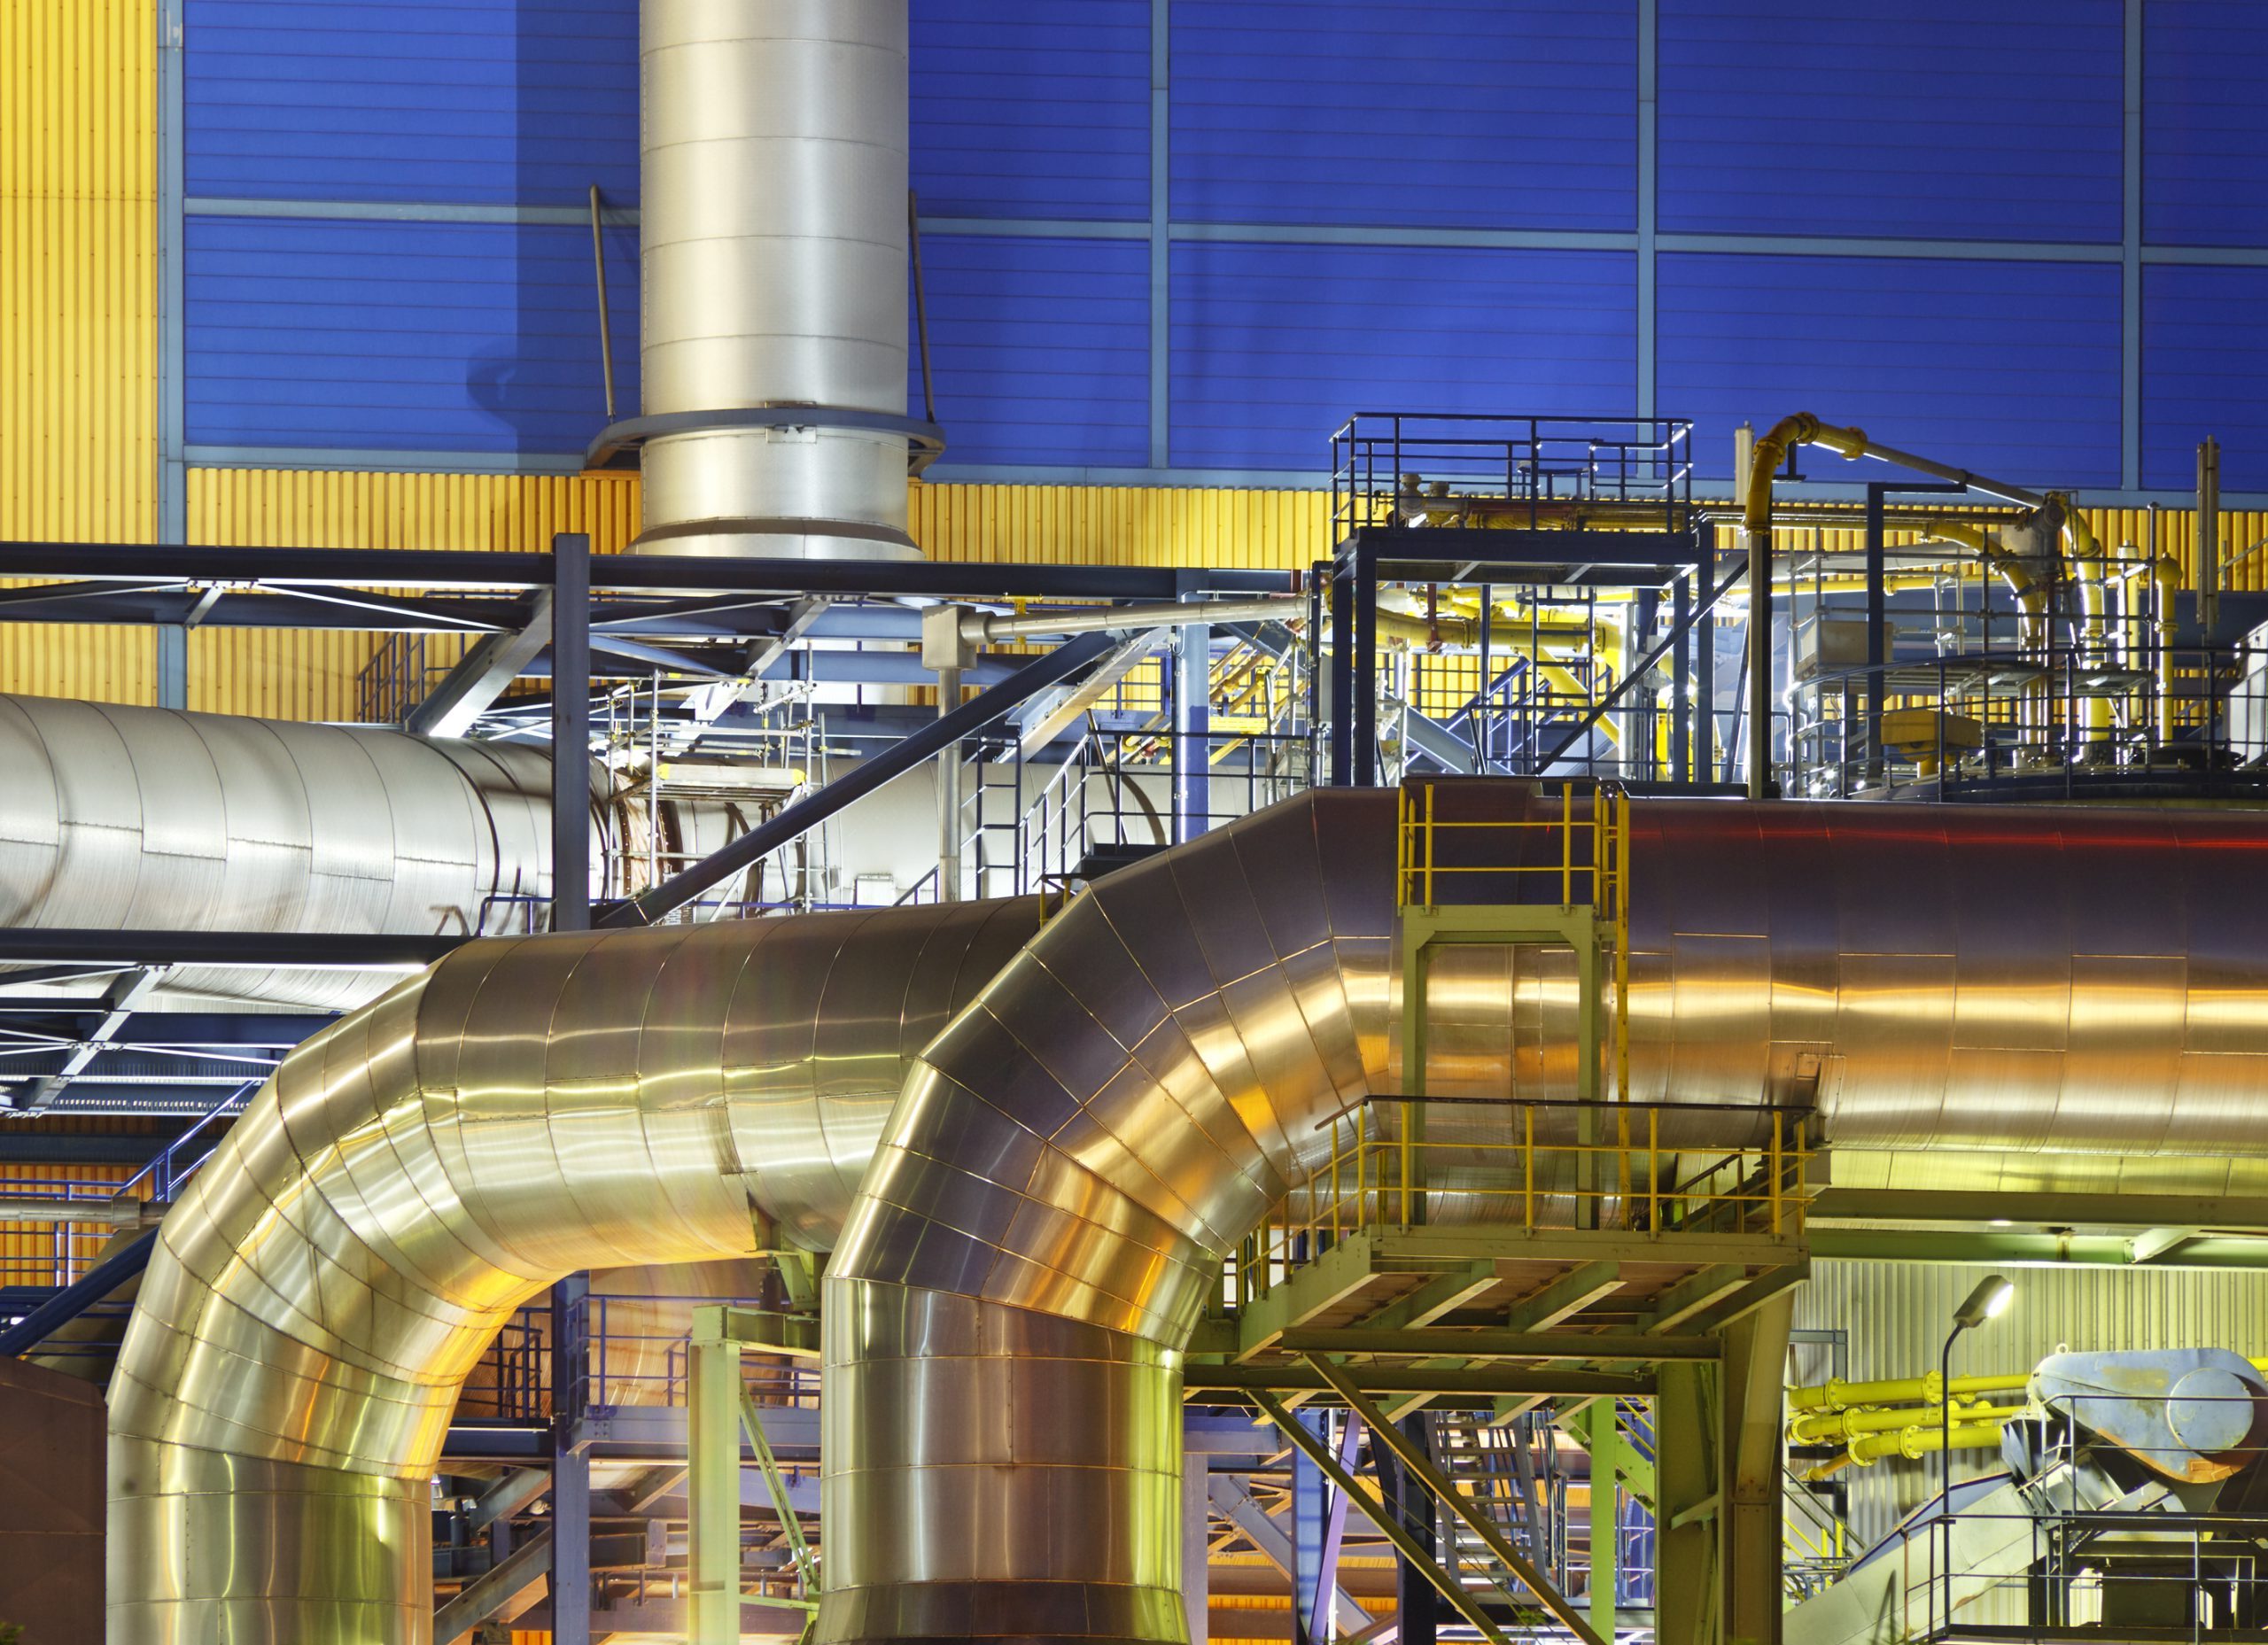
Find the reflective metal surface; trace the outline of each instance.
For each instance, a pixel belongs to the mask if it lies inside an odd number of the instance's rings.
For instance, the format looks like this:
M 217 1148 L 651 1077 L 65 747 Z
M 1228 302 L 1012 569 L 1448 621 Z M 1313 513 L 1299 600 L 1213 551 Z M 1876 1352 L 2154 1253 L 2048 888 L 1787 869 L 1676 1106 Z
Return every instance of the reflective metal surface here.
M 744 1256 L 765 1242 L 765 1218 L 806 1243 L 824 1245 L 844 1213 L 913 1055 L 1032 932 L 1037 906 L 1027 900 L 477 943 L 296 1050 L 167 1217 L 124 1345 L 111 1394 L 110 1640 L 140 1645 L 423 1641 L 431 1633 L 429 1478 L 460 1384 L 503 1319 L 562 1273 L 589 1267 Z
M 421 738 L 388 731 L 19 696 L 0 698 L 0 927 L 447 935 L 540 928 L 549 894 L 549 752 L 502 743 Z M 165 981 L 167 989 L 337 1009 L 362 1005 L 400 981 L 381 972 L 178 969 Z M 594 770 L 593 891 L 601 897 L 633 893 L 647 881 L 644 842 L 652 820 L 643 800 L 611 802 Z M 671 802 L 670 826 L 693 852 L 715 848 L 734 832 L 723 806 Z
M 908 22 L 906 0 L 644 0 L 641 8 L 641 359 L 644 411 L 650 415 L 788 405 L 903 415 L 907 376 Z M 644 553 L 869 558 L 911 556 L 904 434 L 825 426 L 798 429 L 717 429 L 657 437 L 644 447 Z
M 1324 789 L 1244 820 L 1106 881 L 1047 927 L 917 1061 L 827 1277 L 828 1588 L 818 1629 L 827 1645 L 933 1633 L 1177 1641 L 1175 1459 L 1150 1441 L 1172 1418 L 1177 1356 L 1222 1261 L 1282 1188 L 1318 1164 L 1332 1113 L 1402 1082 L 1389 1047 L 1394 795 Z M 2268 818 L 2244 815 L 1644 801 L 1632 805 L 1632 1097 L 1697 1104 L 1816 1103 L 1838 1145 L 2204 1152 L 2254 1146 L 2268 1088 L 2268 953 L 2249 933 L 2268 901 Z M 1574 989 L 1563 953 L 1476 950 L 1437 972 L 1442 1075 L 1430 1088 L 1536 1096 L 1573 1097 Z M 1526 791 L 1512 783 L 1464 790 L 1483 813 L 1524 814 Z M 1019 1417 L 1005 1428 L 976 1418 L 1006 1401 Z M 998 1367 L 1014 1340 L 1046 1344 Z
M 1394 1091 L 1394 795 L 1324 789 L 1260 813 L 1103 881 L 1033 937 L 1030 905 L 970 904 L 473 945 L 296 1052 L 166 1224 L 113 1391 L 113 1640 L 423 1639 L 422 1483 L 462 1377 L 502 1316 L 561 1272 L 748 1253 L 758 1210 L 818 1245 L 848 1213 L 827 1282 L 827 1642 L 921 1637 L 1179 1641 L 1179 1354 L 1224 1255 L 1329 1145 L 1321 1120 L 1375 1091 Z M 2249 928 L 2268 900 L 2268 819 L 2257 815 L 1639 801 L 1633 807 L 1632 1095 L 1687 1103 L 1816 1102 L 1837 1146 L 2229 1152 L 2253 1146 L 2268 1083 L 2268 955 Z M 1439 1090 L 1511 1073 L 1520 1094 L 1572 1093 L 1571 989 L 1545 953 L 1441 970 Z M 1525 815 L 1526 788 L 1472 788 L 1476 804 Z

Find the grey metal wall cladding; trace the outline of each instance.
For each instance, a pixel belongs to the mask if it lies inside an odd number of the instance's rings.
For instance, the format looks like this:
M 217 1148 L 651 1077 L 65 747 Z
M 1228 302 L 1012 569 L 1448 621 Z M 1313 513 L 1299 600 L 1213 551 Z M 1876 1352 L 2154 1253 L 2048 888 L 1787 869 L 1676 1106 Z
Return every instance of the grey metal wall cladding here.
M 1920 1377 L 1934 1371 L 1954 1309 L 1985 1275 L 2002 1271 L 2016 1283 L 2016 1299 L 2002 1316 L 1963 1336 L 1955 1351 L 1955 1373 L 2023 1372 L 2054 1352 L 2213 1346 L 2250 1356 L 2268 1354 L 2268 1273 L 2148 1269 L 2003 1267 L 1815 1260 L 1810 1283 L 1798 1292 L 1794 1322 L 1798 1331 L 1841 1333 L 1839 1344 L 1798 1342 L 1793 1375 L 1806 1384 L 1837 1374 L 1855 1381 Z M 1872 1543 L 1938 1487 L 1935 1457 L 1918 1462 L 1895 1458 L 1836 1475 L 1850 1494 L 1851 1527 L 1860 1547 Z M 1998 1468 L 1996 1452 L 1956 1452 L 1955 1476 L 1966 1478 Z
M 1032 905 L 986 904 L 476 944 L 296 1051 L 167 1222 L 113 1394 L 113 1640 L 277 1641 L 329 1632 L 392 1643 L 425 1639 L 423 1478 L 463 1371 L 509 1307 L 576 1268 L 746 1253 L 754 1206 L 819 1245 L 843 1226 L 827 1284 L 828 1584 L 819 1630 L 829 1643 L 933 1635 L 1179 1639 L 1177 1415 L 1181 1346 L 1223 1255 L 1316 1160 L 1324 1116 L 1392 1084 L 1394 795 L 1325 789 L 1271 808 L 1100 882 L 1032 937 Z M 1878 1146 L 1992 1137 L 2070 1147 L 2256 1146 L 2268 962 L 2241 925 L 2268 890 L 2268 819 L 1649 801 L 1635 806 L 1633 1059 L 1637 1094 L 1756 1101 L 1798 1047 L 1821 1053 L 1829 1136 Z M 2106 1045 L 2073 1008 L 2096 955 L 2158 957 Z M 1513 1017 L 1511 970 L 1452 991 L 1469 1024 Z M 1564 1005 L 1540 982 L 1538 1081 L 1565 1063 Z M 1526 816 L 1529 790 L 1506 782 L 1459 790 L 1478 815 Z M 1976 1054 L 2013 1039 L 2032 1079 L 2016 1085 Z

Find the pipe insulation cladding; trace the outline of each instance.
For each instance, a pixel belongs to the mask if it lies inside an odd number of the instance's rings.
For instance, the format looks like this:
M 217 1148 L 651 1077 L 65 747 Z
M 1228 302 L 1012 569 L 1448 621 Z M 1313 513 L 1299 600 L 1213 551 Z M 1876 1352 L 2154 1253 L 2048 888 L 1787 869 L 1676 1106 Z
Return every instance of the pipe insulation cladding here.
M 550 899 L 549 750 L 493 741 L 424 738 L 391 731 L 0 694 L 0 927 L 137 930 L 447 935 L 530 929 Z M 668 849 L 702 853 L 742 831 L 720 803 L 664 802 L 658 817 L 641 797 L 613 795 L 604 768 L 593 767 L 593 896 L 616 897 L 643 888 L 649 831 L 660 826 Z M 400 978 L 369 971 L 179 967 L 166 978 L 166 990 L 339 1010 L 366 1005 Z
M 679 429 L 649 438 L 643 450 L 643 553 L 840 558 L 917 558 L 907 528 L 908 0 L 644 0 L 641 9 L 641 376 L 644 412 Z M 718 414 L 801 407 L 809 415 L 766 423 Z
M 428 1481 L 459 1383 L 511 1308 L 580 1268 L 748 1255 L 775 1234 L 835 1250 L 825 1284 L 826 1645 L 908 1638 L 1181 1641 L 1178 1406 L 1183 1346 L 1225 1255 L 1330 1145 L 1327 1115 L 1397 1085 L 1394 792 L 1333 788 L 1284 803 L 1104 879 L 1034 934 L 1034 904 L 984 903 L 472 943 L 294 1051 L 164 1222 L 112 1393 L 110 1637 L 115 1645 L 278 1645 L 315 1637 L 420 1645 L 431 1638 Z M 1809 1058 L 1829 1145 L 2211 1153 L 2260 1149 L 2268 1112 L 2268 819 L 2255 814 L 1640 800 L 1631 803 L 1632 1095 L 1712 1104 L 1782 1098 Z M 1524 1097 L 1566 1094 L 1576 1004 L 1562 975 L 1524 951 L 1435 974 L 1470 1075 Z M 1526 784 L 1459 784 L 1463 816 L 1550 815 Z

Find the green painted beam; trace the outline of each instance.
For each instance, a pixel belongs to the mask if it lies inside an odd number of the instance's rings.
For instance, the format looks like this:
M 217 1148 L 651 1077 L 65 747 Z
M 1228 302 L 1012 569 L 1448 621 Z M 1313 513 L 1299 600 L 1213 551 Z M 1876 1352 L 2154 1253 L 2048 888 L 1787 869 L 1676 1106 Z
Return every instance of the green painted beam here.
M 1643 1396 L 1651 1393 L 1654 1385 L 1651 1376 L 1583 1371 L 1533 1370 L 1517 1366 L 1436 1369 L 1365 1365 L 1348 1368 L 1348 1373 L 1366 1391 L 1392 1394 L 1417 1393 L 1445 1398 L 1537 1395 L 1542 1397 Z M 1270 1364 L 1192 1365 L 1184 1368 L 1184 1392 L 1231 1392 L 1311 1393 L 1327 1391 L 1332 1385 L 1309 1366 Z
M 1644 1264 L 1689 1264 L 1698 1261 L 1747 1267 L 1767 1267 L 1785 1263 L 1805 1253 L 1806 1242 L 1798 1234 L 1781 1238 L 1754 1234 L 1603 1230 L 1528 1230 L 1505 1225 L 1459 1224 L 1406 1229 L 1379 1227 L 1370 1234 L 1374 1260 L 1383 1267 L 1445 1268 L 1456 1261 L 1485 1259 L 1509 1261 L 1619 1261 Z
M 2116 1235 L 2053 1235 L 1986 1229 L 1952 1231 L 1823 1229 L 1813 1231 L 1809 1242 L 1814 1258 L 1936 1263 L 2119 1267 L 2134 1267 L 2133 1240 Z M 2268 1239 L 2207 1234 L 2148 1262 L 2153 1269 L 2268 1270 Z
M 2268 1198 L 2241 1196 L 2057 1192 L 2018 1192 L 1870 1189 L 1829 1186 L 1815 1196 L 1806 1215 L 1814 1228 L 1839 1222 L 1911 1222 L 2003 1223 L 2039 1230 L 2060 1228 L 2191 1228 L 2268 1231 Z
M 1433 1327 L 1382 1333 L 1366 1324 L 1340 1328 L 1302 1329 L 1284 1332 L 1278 1345 L 1287 1352 L 1343 1354 L 1454 1355 L 1460 1359 L 1505 1358 L 1577 1361 L 1630 1360 L 1648 1362 L 1718 1358 L 1721 1350 L 1717 1339 L 1699 1335 L 1587 1334 L 1490 1328 Z
M 1285 1280 L 1239 1312 L 1237 1357 L 1246 1358 L 1271 1347 L 1284 1331 L 1298 1326 L 1355 1293 L 1369 1282 L 1376 1271 L 1373 1244 L 1369 1235 L 1352 1234 L 1288 1275 Z
M 1464 1305 L 1495 1284 L 1499 1277 L 1494 1261 L 1476 1261 L 1458 1265 L 1448 1272 L 1427 1281 L 1414 1291 L 1358 1321 L 1359 1330 L 1386 1331 L 1423 1327 Z
M 1623 1278 L 1619 1263 L 1611 1261 L 1588 1262 L 1547 1284 L 1534 1294 L 1510 1306 L 1503 1323 L 1508 1332 L 1542 1331 L 1566 1320 L 1619 1289 Z
M 1615 1447 L 1614 1470 L 1632 1494 L 1651 1509 L 1654 1496 L 1655 1480 L 1653 1464 L 1626 1440 Z M 1592 1418 L 1603 1407 L 1596 1402 L 1561 1412 L 1559 1426 L 1588 1452 Z
M 1675 1284 L 1656 1299 L 1644 1327 L 1649 1333 L 1666 1332 L 1727 1300 L 1750 1282 L 1743 1266 L 1729 1264 L 1713 1264 Z

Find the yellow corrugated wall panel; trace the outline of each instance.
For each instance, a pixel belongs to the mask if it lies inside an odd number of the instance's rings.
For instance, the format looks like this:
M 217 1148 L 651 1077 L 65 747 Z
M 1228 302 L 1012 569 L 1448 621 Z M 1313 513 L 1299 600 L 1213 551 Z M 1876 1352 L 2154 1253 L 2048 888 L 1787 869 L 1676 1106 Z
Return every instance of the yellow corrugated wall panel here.
M 638 488 L 634 475 L 468 475 L 353 471 L 198 469 L 189 473 L 188 533 L 190 542 L 221 546 L 495 550 L 540 550 L 556 532 L 588 532 L 597 553 L 620 552 L 638 529 Z
M 638 531 L 639 493 L 635 475 L 505 476 L 258 469 L 192 469 L 188 480 L 189 540 L 232 547 L 308 547 L 542 550 L 557 532 L 587 531 L 598 553 L 621 552 Z M 1327 552 L 1328 497 L 1314 493 L 1121 487 L 915 484 L 912 491 L 913 534 L 935 560 L 1010 561 L 1094 564 L 1193 564 L 1270 569 L 1301 567 Z M 356 678 L 380 641 L 373 635 L 214 631 L 192 637 L 190 706 L 201 710 L 313 718 L 349 718 L 355 711 Z M 436 639 L 429 656 L 446 662 L 450 642 Z
M 52 1284 L 60 1225 L 52 1223 L 0 1222 L 0 1284 Z M 115 1190 L 134 1175 L 134 1168 L 124 1165 L 46 1165 L 0 1164 L 0 1195 L 11 1193 L 60 1194 L 66 1183 L 75 1189 Z M 109 1229 L 94 1224 L 67 1224 L 67 1258 L 80 1267 L 91 1261 L 110 1236 Z
M 253 469 L 195 469 L 188 480 L 188 533 L 190 542 L 220 546 L 514 550 L 547 548 L 555 533 L 586 531 L 599 553 L 620 552 L 638 528 L 637 485 L 633 476 L 513 476 Z M 368 632 L 215 630 L 191 637 L 189 704 L 192 709 L 291 718 L 343 719 L 356 715 L 358 676 L 383 640 Z M 461 651 L 462 642 L 435 635 L 428 643 L 428 663 L 443 667 Z
M 0 8 L 0 537 L 58 540 L 151 540 L 159 520 L 156 20 L 148 0 L 8 0 Z M 10 628 L 0 632 L 0 689 L 147 702 L 155 686 L 149 632 L 130 628 Z

